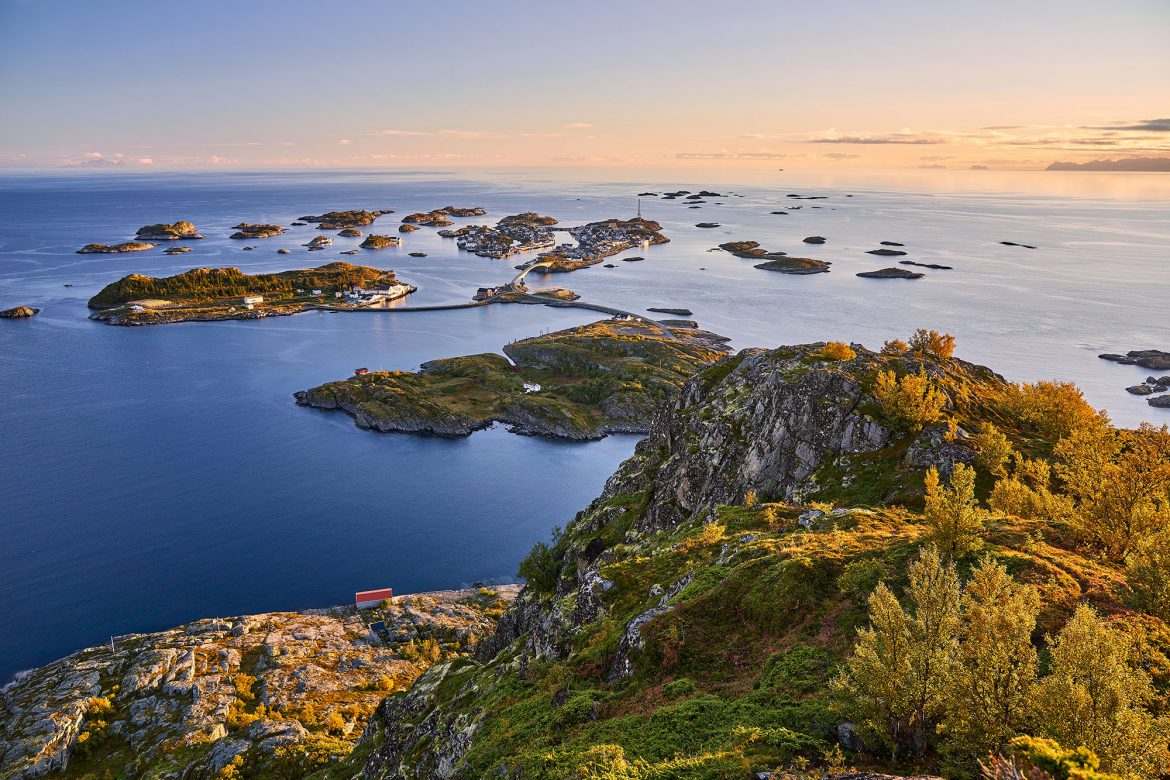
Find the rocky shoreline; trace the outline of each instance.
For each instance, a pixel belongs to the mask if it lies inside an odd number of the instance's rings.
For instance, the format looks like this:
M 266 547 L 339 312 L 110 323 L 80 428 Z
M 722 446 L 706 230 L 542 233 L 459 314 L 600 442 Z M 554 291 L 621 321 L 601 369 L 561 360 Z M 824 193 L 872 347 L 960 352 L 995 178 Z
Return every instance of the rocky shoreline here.
M 150 766 L 170 777 L 210 777 L 240 763 L 277 768 L 303 760 L 307 751 L 325 749 L 337 759 L 347 756 L 379 701 L 394 691 L 405 689 L 434 662 L 462 657 L 493 630 L 498 617 L 519 592 L 518 585 L 398 595 L 375 609 L 336 608 L 203 619 L 166 631 L 117 637 L 111 643 L 83 650 L 40 668 L 22 672 L 0 690 L 0 776 L 14 780 L 38 777 L 68 769 L 112 768 L 123 776 L 142 776 L 133 768 Z M 385 627 L 372 631 L 369 624 L 381 621 Z

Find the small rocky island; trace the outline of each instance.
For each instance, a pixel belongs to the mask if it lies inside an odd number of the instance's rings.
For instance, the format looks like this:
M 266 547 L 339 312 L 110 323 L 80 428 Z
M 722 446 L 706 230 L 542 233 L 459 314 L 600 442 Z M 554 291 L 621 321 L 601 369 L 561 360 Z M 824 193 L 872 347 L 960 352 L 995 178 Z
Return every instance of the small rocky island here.
M 830 272 L 831 262 L 804 257 L 792 257 L 781 251 L 770 251 L 763 249 L 757 241 L 737 241 L 720 244 L 719 248 L 737 257 L 748 259 L 762 259 L 766 261 L 753 266 L 758 269 L 793 275 L 807 275 Z
M 286 231 L 284 227 L 273 224 L 258 224 L 240 223 L 233 228 L 236 232 L 230 235 L 231 239 L 243 240 L 265 238 L 279 235 Z
M 237 268 L 198 268 L 173 276 L 161 278 L 132 274 L 106 286 L 87 303 L 94 311 L 89 318 L 115 325 L 138 326 L 190 321 L 211 321 L 251 319 L 295 314 L 327 304 L 332 309 L 354 309 L 395 299 L 413 292 L 415 288 L 396 279 L 393 271 L 336 262 L 315 268 L 254 275 L 245 274 Z
M 482 216 L 487 213 L 485 209 L 477 207 L 463 208 L 452 206 L 447 206 L 430 212 L 418 212 L 406 216 L 401 220 L 404 223 L 434 227 L 445 227 L 455 224 L 448 218 L 453 217 L 467 217 Z
M 923 273 L 911 271 L 904 268 L 887 267 L 879 270 L 856 273 L 856 276 L 866 278 L 916 280 L 924 277 Z
M 606 320 L 512 343 L 502 348 L 505 355 L 481 354 L 425 362 L 418 372 L 378 371 L 365 373 L 294 394 L 297 404 L 348 413 L 359 427 L 379 431 L 465 436 L 501 421 L 514 432 L 579 441 L 598 439 L 610 433 L 647 433 L 657 406 L 674 396 L 687 377 L 722 357 L 727 351 L 722 338 L 690 327 L 665 330 L 645 322 Z
M 20 319 L 31 318 L 40 312 L 40 309 L 27 306 L 19 306 L 0 311 L 0 318 L 13 319 Z
M 1112 353 L 1099 354 L 1099 358 L 1125 365 L 1134 365 L 1153 370 L 1170 370 L 1170 352 L 1153 349 L 1148 350 L 1131 350 L 1124 355 Z
M 397 246 L 401 246 L 401 239 L 397 237 L 377 234 L 369 234 L 358 246 L 363 249 L 374 249 L 374 250 Z
M 86 245 L 77 251 L 78 254 L 109 254 L 126 253 L 143 251 L 155 248 L 156 244 L 137 241 L 128 241 L 119 244 L 109 245 L 98 243 L 91 243 Z
M 300 217 L 299 221 L 305 223 L 315 223 L 320 230 L 336 230 L 366 226 L 371 224 L 382 214 L 392 212 L 356 210 L 348 211 L 333 211 L 317 216 L 310 215 Z
M 171 224 L 163 223 L 143 226 L 137 231 L 136 239 L 143 241 L 170 241 L 204 239 L 203 235 L 199 234 L 194 224 L 188 221 L 182 220 Z

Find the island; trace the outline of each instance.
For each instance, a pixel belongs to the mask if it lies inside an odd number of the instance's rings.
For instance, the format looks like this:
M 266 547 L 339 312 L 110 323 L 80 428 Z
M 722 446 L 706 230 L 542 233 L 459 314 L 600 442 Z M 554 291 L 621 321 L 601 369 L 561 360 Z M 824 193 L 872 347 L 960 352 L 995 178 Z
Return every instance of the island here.
M 568 233 L 577 242 L 576 246 L 567 243 L 558 245 L 548 252 L 540 254 L 537 259 L 542 266 L 536 270 L 542 273 L 568 272 L 600 263 L 606 258 L 631 248 L 663 244 L 671 240 L 661 233 L 662 228 L 659 223 L 639 217 L 629 219 L 613 218 L 566 229 Z
M 346 228 L 339 231 L 338 236 L 343 237 L 360 237 L 363 235 L 362 231 L 356 228 Z
M 182 220 L 172 224 L 162 223 L 144 226 L 138 229 L 135 239 L 146 241 L 166 240 L 167 241 L 204 239 L 203 235 L 199 234 L 194 224 L 188 221 Z
M 419 212 L 408 215 L 402 219 L 403 223 L 419 224 L 434 227 L 444 227 L 454 224 L 448 217 L 467 217 L 482 216 L 486 214 L 486 210 L 478 207 L 468 208 L 463 208 L 452 206 L 448 206 L 429 212 Z
M 155 248 L 156 244 L 136 241 L 128 241 L 119 244 L 109 245 L 98 243 L 92 243 L 88 244 L 75 252 L 78 254 L 107 254 L 126 253 L 143 251 Z
M 0 318 L 13 319 L 19 319 L 30 318 L 42 311 L 38 308 L 26 306 L 19 306 L 0 311 Z
M 885 248 L 880 248 L 882 249 L 868 250 L 867 254 L 879 256 L 903 256 L 908 253 L 904 251 Z
M 385 432 L 431 433 L 446 436 L 465 436 L 501 421 L 513 432 L 578 441 L 599 439 L 611 433 L 647 433 L 658 405 L 674 397 L 683 381 L 694 372 L 718 360 L 728 351 L 721 338 L 696 329 L 659 327 L 642 321 L 607 320 L 514 342 L 503 347 L 504 354 L 481 354 L 430 361 L 416 372 L 359 370 L 356 376 L 295 393 L 298 405 L 345 412 L 362 428 Z
M 793 275 L 807 275 L 830 272 L 831 262 L 805 257 L 791 257 L 782 251 L 769 251 L 762 248 L 758 241 L 736 241 L 720 244 L 718 248 L 737 257 L 748 259 L 762 259 L 766 261 L 753 266 L 758 269 Z
M 1170 352 L 1154 349 L 1147 350 L 1132 350 L 1123 355 L 1112 353 L 1100 354 L 1099 358 L 1125 365 L 1134 365 L 1153 370 L 1170 370 Z
M 369 234 L 361 243 L 359 247 L 363 249 L 380 249 L 397 246 L 401 246 L 401 239 L 398 237 L 376 234 Z
M 902 279 L 911 280 L 923 278 L 924 274 L 901 268 L 889 267 L 873 271 L 859 272 L 855 276 L 866 278 L 891 279 Z
M 417 225 L 409 223 L 403 223 L 398 228 L 399 232 L 404 233 L 408 233 L 413 232 L 419 230 L 419 227 Z
M 809 275 L 830 272 L 831 262 L 804 257 L 779 256 L 754 266 L 758 269 L 793 275 Z
M 168 255 L 177 255 L 187 253 L 192 251 L 190 247 L 184 246 L 173 246 L 163 250 L 163 254 Z
M 295 314 L 327 304 L 331 310 L 355 309 L 384 304 L 413 292 L 415 288 L 396 279 L 393 271 L 336 262 L 315 268 L 249 275 L 236 268 L 198 268 L 173 276 L 161 278 L 132 274 L 106 286 L 87 303 L 94 311 L 89 318 L 113 325 L 136 326 L 192 321 L 242 320 Z
M 270 237 L 279 235 L 286 231 L 284 227 L 272 224 L 257 224 L 241 223 L 232 228 L 237 231 L 230 235 L 230 239 L 244 240 Z
M 503 217 L 495 226 L 471 225 L 455 229 L 440 230 L 439 235 L 446 238 L 455 238 L 458 248 L 483 257 L 502 259 L 521 252 L 535 251 L 555 247 L 555 237 L 549 226 L 557 224 L 557 219 L 530 212 Z
M 303 223 L 316 223 L 318 228 L 322 230 L 338 230 L 346 228 L 354 228 L 372 224 L 376 218 L 387 212 L 377 211 L 351 210 L 349 211 L 333 211 L 317 216 L 309 215 L 300 217 L 299 221 Z

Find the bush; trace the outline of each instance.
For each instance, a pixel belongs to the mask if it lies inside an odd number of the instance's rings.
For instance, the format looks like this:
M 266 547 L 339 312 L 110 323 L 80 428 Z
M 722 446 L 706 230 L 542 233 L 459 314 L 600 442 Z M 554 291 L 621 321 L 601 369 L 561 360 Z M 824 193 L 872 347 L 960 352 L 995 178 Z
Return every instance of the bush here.
M 589 693 L 579 693 L 570 697 L 554 714 L 553 721 L 556 727 L 563 728 L 584 723 L 593 719 L 595 710 L 595 701 Z
M 877 374 L 874 394 L 891 425 L 897 429 L 915 431 L 940 420 L 948 399 L 945 393 L 935 388 L 924 372 L 899 378 L 892 370 Z
M 1006 436 L 992 423 L 982 423 L 979 432 L 972 437 L 972 441 L 976 454 L 976 465 L 991 475 L 997 477 L 1007 476 L 1006 466 L 1013 451 L 1012 445 Z
M 892 339 L 885 342 L 881 349 L 881 354 L 892 355 L 900 355 L 910 351 L 910 345 L 899 339 Z
M 831 361 L 847 361 L 856 358 L 856 353 L 849 345 L 842 342 L 831 341 L 825 344 L 822 348 L 816 355 L 817 359 Z
M 678 699 L 690 695 L 696 691 L 696 685 L 690 678 L 681 678 L 668 683 L 663 687 L 663 691 L 666 696 L 671 699 Z
M 910 339 L 909 348 L 915 353 L 922 356 L 934 356 L 940 358 L 950 358 L 953 354 L 955 343 L 954 337 L 949 334 L 943 334 L 933 330 L 918 329 Z
M 551 546 L 543 542 L 537 542 L 519 565 L 518 573 L 532 589 L 540 593 L 550 593 L 555 592 L 562 565 L 562 553 L 560 549 L 562 537 L 562 531 L 557 527 L 553 532 L 553 542 Z
M 1086 427 L 1099 428 L 1108 422 L 1108 418 L 1091 407 L 1074 384 L 1066 382 L 1042 381 L 1034 384 L 1023 383 L 1008 386 L 999 399 L 1000 408 L 1010 416 L 1023 432 L 1052 443 L 1071 434 L 1075 430 Z

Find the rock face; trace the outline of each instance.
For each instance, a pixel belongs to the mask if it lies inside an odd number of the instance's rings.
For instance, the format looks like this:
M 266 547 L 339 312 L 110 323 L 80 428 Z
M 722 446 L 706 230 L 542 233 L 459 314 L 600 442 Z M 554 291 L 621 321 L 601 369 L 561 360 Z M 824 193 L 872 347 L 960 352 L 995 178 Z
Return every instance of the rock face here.
M 136 241 L 131 241 L 113 245 L 108 245 L 97 243 L 87 244 L 75 253 L 82 254 L 88 254 L 95 253 L 104 254 L 125 253 L 143 251 L 155 248 L 156 244 Z
M 136 239 L 145 241 L 164 240 L 169 241 L 203 239 L 203 235 L 199 234 L 194 224 L 185 220 L 170 224 L 163 223 L 144 226 L 137 231 Z
M 40 309 L 26 306 L 18 306 L 16 307 L 0 311 L 0 318 L 15 319 L 20 319 L 33 317 L 40 312 Z
M 131 761 L 136 778 L 149 767 L 169 770 L 169 777 L 211 777 L 237 756 L 252 770 L 262 770 L 283 748 L 321 745 L 332 739 L 346 754 L 379 700 L 395 690 L 405 689 L 435 660 L 456 658 L 470 651 L 478 637 L 491 631 L 501 611 L 517 595 L 518 586 L 438 592 L 395 597 L 382 607 L 359 612 L 351 607 L 295 613 L 274 613 L 199 621 L 168 631 L 117 638 L 113 651 L 108 645 L 87 649 L 38 669 L 22 673 L 0 691 L 0 778 L 34 778 L 70 767 L 95 772 Z M 366 627 L 370 621 L 384 621 L 385 630 L 375 633 Z

